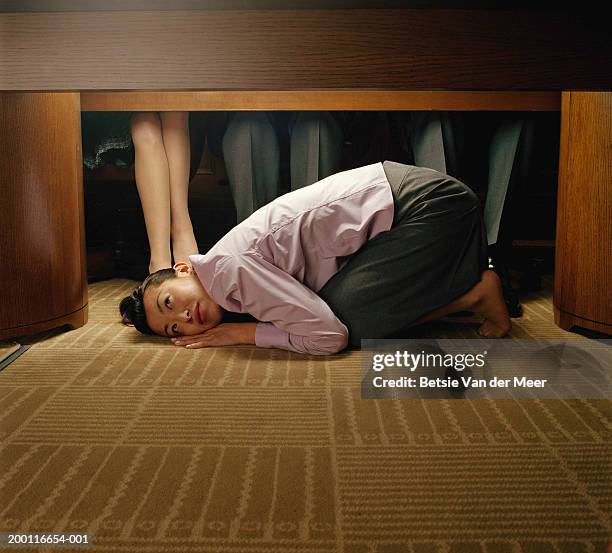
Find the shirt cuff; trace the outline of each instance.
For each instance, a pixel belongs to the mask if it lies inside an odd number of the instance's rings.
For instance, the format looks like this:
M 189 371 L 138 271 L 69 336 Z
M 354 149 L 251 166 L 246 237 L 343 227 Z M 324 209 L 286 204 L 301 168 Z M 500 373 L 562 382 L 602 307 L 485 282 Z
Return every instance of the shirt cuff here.
M 267 348 L 277 348 L 289 350 L 292 350 L 289 339 L 289 333 L 276 327 L 271 323 L 263 323 L 261 322 L 256 325 L 255 340 L 255 346 Z

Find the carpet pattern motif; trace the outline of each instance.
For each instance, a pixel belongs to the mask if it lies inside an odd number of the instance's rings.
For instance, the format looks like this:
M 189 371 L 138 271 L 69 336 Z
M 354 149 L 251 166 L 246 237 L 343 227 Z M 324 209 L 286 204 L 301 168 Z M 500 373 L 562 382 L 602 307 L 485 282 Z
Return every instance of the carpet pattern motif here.
M 360 400 L 360 354 L 355 350 L 325 359 L 250 347 L 182 350 L 157 337 L 144 337 L 117 322 L 117 303 L 135 283 L 119 279 L 90 285 L 90 322 L 83 328 L 54 336 L 38 343 L 0 373 L 0 532 L 87 532 L 93 544 L 81 550 L 107 552 L 176 552 L 513 553 L 605 553 L 612 528 L 612 403 L 604 400 Z M 569 335 L 553 325 L 550 289 L 524 297 L 525 316 L 514 321 L 513 337 L 561 337 Z M 447 321 L 430 324 L 418 332 L 433 337 L 474 337 L 476 326 Z M 31 551 L 61 551 L 69 548 L 40 546 Z

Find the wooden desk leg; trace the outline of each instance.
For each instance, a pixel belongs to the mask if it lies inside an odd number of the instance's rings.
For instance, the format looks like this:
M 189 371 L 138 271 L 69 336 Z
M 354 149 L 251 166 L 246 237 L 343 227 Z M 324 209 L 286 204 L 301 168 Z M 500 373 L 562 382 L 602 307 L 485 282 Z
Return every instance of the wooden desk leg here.
M 562 98 L 561 143 L 559 173 L 554 303 L 556 324 L 568 330 L 573 326 L 578 326 L 612 335 L 612 107 L 612 92 L 564 92 Z
M 87 322 L 87 294 L 80 116 L 80 98 L 78 93 L 23 93 L 1 92 L 0 97 L 0 264 L 0 285 L 2 292 L 0 315 L 0 339 L 30 334 L 65 325 L 76 328 Z

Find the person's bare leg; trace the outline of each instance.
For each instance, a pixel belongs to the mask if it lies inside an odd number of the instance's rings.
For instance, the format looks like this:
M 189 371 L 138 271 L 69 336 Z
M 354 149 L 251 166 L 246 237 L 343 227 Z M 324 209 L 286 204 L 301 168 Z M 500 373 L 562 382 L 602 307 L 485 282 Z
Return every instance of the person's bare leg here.
M 161 116 L 163 138 L 169 169 L 172 251 L 175 262 L 188 262 L 188 256 L 199 253 L 188 209 L 188 196 L 190 161 L 190 148 L 188 118 L 188 112 L 161 112 Z
M 149 272 L 172 266 L 170 243 L 170 198 L 168 164 L 162 136 L 162 130 L 160 118 L 156 113 L 141 113 L 134 116 L 131 123 L 132 138 L 135 148 L 135 175 L 137 187 L 143 211 L 151 255 L 149 266 Z
M 485 319 L 478 332 L 485 337 L 502 337 L 509 333 L 512 326 L 506 305 L 503 298 L 501 282 L 497 274 L 489 269 L 482 273 L 481 280 L 470 291 L 446 305 L 431 312 L 417 320 L 414 324 L 418 324 L 441 318 L 452 313 L 467 310 L 472 311 L 481 316 Z

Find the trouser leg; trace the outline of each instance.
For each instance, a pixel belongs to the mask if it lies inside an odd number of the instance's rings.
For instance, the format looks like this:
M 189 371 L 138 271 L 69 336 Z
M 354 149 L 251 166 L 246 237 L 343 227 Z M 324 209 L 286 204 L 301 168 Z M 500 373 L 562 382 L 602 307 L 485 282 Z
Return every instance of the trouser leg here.
M 439 112 L 443 139 L 446 169 L 446 174 L 450 175 L 462 181 L 463 161 L 464 154 L 465 134 L 464 123 L 462 115 L 455 112 Z
M 443 112 L 394 112 L 392 118 L 403 134 L 403 139 L 400 139 L 409 150 L 411 163 L 417 166 L 427 167 L 458 178 L 462 144 L 464 140 L 462 119 L 456 114 L 442 111 Z
M 519 186 L 527 177 L 529 169 L 529 162 L 532 152 L 535 124 L 533 118 L 526 118 L 513 122 L 509 122 L 504 125 L 515 131 L 513 137 L 508 129 L 505 134 L 512 136 L 511 147 L 517 142 L 513 161 L 508 160 L 506 170 L 510 174 L 504 175 L 504 180 L 489 183 L 489 193 L 485 210 L 488 233 L 489 254 L 493 264 L 493 268 L 501 278 L 504 298 L 511 317 L 518 317 L 522 315 L 522 309 L 517 292 L 512 285 L 509 269 L 509 261 L 511 257 L 512 249 L 513 227 L 515 223 L 514 213 L 517 206 Z M 490 172 L 495 167 L 491 161 Z
M 414 164 L 417 166 L 430 168 L 446 174 L 447 169 L 441 115 L 437 112 L 413 112 L 410 117 L 410 143 L 414 159 Z
M 342 157 L 343 133 L 339 125 L 329 112 L 301 112 L 296 116 L 291 128 L 290 162 L 291 170 L 291 189 L 295 190 L 316 182 L 340 170 Z
M 489 160 L 488 187 L 484 210 L 484 220 L 487 233 L 487 241 L 489 245 L 495 244 L 498 239 L 500 225 L 508 188 L 517 157 L 517 150 L 523 126 L 523 120 L 509 120 L 502 122 L 495 132 L 490 143 Z
M 276 198 L 279 193 L 279 174 L 280 152 L 277 135 L 266 114 L 261 112 L 253 113 L 235 113 L 226 130 L 223 139 L 223 152 L 231 190 L 236 208 L 238 222 L 244 220 L 256 210 Z

